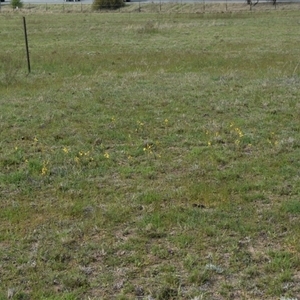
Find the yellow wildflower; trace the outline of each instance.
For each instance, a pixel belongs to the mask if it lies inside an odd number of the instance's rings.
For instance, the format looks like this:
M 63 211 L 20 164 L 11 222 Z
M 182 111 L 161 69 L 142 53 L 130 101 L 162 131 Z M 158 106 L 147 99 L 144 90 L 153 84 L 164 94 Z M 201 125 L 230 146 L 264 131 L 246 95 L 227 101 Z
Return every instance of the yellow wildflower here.
M 69 151 L 70 150 L 66 147 L 63 147 L 63 151 L 64 153 L 68 153 Z
M 240 128 L 235 128 L 235 130 L 239 136 L 239 137 L 243 137 L 243 134 Z
M 44 160 L 43 165 L 41 173 L 44 177 L 47 173 L 48 171 L 47 164 L 48 166 L 48 162 L 46 161 L 45 161 Z

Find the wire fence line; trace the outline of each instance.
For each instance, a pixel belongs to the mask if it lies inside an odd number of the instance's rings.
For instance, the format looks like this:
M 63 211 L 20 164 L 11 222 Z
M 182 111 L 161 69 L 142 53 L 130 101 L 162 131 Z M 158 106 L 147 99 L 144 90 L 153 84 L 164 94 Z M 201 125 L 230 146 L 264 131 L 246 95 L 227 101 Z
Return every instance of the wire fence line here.
M 190 13 L 237 12 L 248 11 L 283 10 L 300 10 L 300 0 L 289 1 L 287 0 L 155 0 L 151 1 L 139 0 L 131 0 L 131 2 L 126 2 L 125 7 L 116 9 L 102 9 L 95 12 L 122 12 L 126 13 L 137 12 L 159 12 Z M 92 2 L 88 2 L 76 0 L 69 2 L 62 1 L 62 2 L 55 1 L 51 2 L 24 2 L 22 9 L 13 9 L 8 0 L 4 2 L 0 2 L 0 13 L 15 11 L 29 12 L 92 12 Z

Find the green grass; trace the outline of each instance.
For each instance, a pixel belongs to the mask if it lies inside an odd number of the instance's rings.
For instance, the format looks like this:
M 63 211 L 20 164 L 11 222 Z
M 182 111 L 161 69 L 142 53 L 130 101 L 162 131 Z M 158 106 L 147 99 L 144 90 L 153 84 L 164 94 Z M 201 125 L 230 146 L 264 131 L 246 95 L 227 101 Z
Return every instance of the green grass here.
M 278 10 L 217 14 L 192 14 L 192 4 L 186 13 L 153 14 L 91 13 L 74 14 L 27 12 L 26 17 L 32 72 L 27 75 L 21 15 L 17 12 L 1 14 L 0 93 L 0 278 L 0 299 L 6 299 L 8 291 L 12 291 L 13 299 L 151 299 L 244 299 L 265 299 L 294 298 L 300 295 L 299 224 L 299 158 L 300 152 L 299 107 L 299 11 Z

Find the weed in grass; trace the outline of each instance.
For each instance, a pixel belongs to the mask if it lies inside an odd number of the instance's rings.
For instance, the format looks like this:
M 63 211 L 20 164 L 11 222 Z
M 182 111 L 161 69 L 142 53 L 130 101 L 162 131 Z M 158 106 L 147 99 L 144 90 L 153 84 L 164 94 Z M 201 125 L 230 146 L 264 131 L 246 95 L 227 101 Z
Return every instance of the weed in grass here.
M 300 212 L 300 203 L 298 199 L 290 199 L 282 203 L 282 210 L 286 212 L 287 213 L 295 214 L 299 214 Z
M 193 270 L 189 272 L 188 281 L 191 284 L 196 284 L 197 286 L 201 286 L 209 282 L 212 277 L 212 276 L 211 272 L 205 269 L 200 269 L 194 268 Z
M 14 84 L 17 82 L 18 74 L 20 72 L 21 66 L 21 61 L 17 54 L 16 53 L 12 54 L 7 52 L 2 52 L 0 58 L 1 63 L 0 66 L 0 77 L 1 81 L 0 82 L 6 85 L 7 86 Z
M 141 27 L 136 31 L 140 34 L 151 34 L 158 33 L 159 31 L 159 25 L 156 21 L 152 20 L 151 20 L 147 22 Z
M 292 261 L 292 256 L 290 253 L 286 252 L 270 252 L 270 258 L 271 260 L 269 265 L 267 266 L 266 266 L 269 271 L 274 272 L 279 272 L 285 270 L 289 270 L 292 266 L 293 262 Z

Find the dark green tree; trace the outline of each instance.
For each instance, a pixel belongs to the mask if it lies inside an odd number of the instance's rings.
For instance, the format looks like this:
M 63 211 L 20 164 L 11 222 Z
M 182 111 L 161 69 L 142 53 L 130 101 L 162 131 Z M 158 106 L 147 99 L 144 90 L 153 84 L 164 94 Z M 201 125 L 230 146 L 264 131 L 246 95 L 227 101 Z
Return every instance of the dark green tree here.
M 117 9 L 123 7 L 125 5 L 123 0 L 94 0 L 92 7 L 94 9 L 92 10 L 110 9 Z
M 11 0 L 11 5 L 13 8 L 14 9 L 22 8 L 23 6 L 23 2 L 20 0 Z

